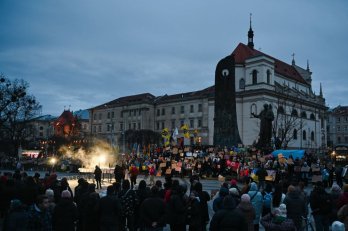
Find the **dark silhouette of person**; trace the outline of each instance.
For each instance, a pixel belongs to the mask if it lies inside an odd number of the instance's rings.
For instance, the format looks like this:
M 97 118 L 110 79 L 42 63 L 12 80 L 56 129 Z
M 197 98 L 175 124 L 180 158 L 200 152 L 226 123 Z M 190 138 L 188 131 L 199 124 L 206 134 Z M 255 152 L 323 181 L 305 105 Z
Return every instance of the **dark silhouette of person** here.
M 97 166 L 96 164 L 94 173 L 96 182 L 97 189 L 101 189 L 101 183 L 102 171 L 99 166 Z

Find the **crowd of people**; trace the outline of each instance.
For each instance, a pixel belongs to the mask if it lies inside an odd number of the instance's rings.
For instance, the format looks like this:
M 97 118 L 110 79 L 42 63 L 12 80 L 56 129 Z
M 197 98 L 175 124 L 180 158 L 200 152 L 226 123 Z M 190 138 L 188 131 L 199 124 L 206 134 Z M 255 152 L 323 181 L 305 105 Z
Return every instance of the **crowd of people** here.
M 190 179 L 190 187 L 176 179 L 166 175 L 164 185 L 159 179 L 148 185 L 145 180 L 141 180 L 132 186 L 130 181 L 122 175 L 117 175 L 116 181 L 111 185 L 107 186 L 106 195 L 101 197 L 96 189 L 96 185 L 80 178 L 73 192 L 66 178 L 58 180 L 57 175 L 53 174 L 42 177 L 37 173 L 33 176 L 28 176 L 25 172 L 16 171 L 4 174 L 0 177 L 0 210 L 3 221 L 3 230 L 79 230 L 84 231 L 91 230 L 95 231 L 114 230 L 161 230 L 168 225 L 172 231 L 195 230 L 199 231 L 209 229 L 213 231 L 218 230 L 239 230 L 258 231 L 261 225 L 267 230 L 303 230 L 307 219 L 312 213 L 316 230 L 328 230 L 332 223 L 336 226 L 334 230 L 344 230 L 344 225 L 348 226 L 348 185 L 344 184 L 342 188 L 334 182 L 330 188 L 326 188 L 321 181 L 317 182 L 309 194 L 304 189 L 304 182 L 292 181 L 284 179 L 277 183 L 265 182 L 264 186 L 250 177 L 244 177 L 242 185 L 235 179 L 223 182 L 220 189 L 216 195 L 210 195 L 205 191 L 198 175 L 193 175 Z M 208 203 L 212 203 L 213 215 L 209 216 Z

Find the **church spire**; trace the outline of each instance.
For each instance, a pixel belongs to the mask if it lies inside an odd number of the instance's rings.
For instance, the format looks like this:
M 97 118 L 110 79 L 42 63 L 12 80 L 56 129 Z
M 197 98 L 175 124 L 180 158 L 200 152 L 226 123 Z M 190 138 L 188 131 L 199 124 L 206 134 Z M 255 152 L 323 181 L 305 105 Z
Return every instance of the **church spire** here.
M 309 72 L 310 71 L 309 64 L 309 60 L 307 58 L 307 71 Z
M 320 91 L 319 96 L 322 97 L 323 97 L 322 86 L 321 82 L 320 85 Z
M 295 64 L 295 60 L 294 56 L 295 58 L 295 53 L 293 53 L 292 56 L 292 63 L 293 67 Z
M 248 47 L 251 47 L 249 48 L 254 49 L 254 45 L 253 41 L 254 33 L 252 29 L 252 23 L 251 18 L 252 14 L 250 12 L 250 27 L 248 33 Z

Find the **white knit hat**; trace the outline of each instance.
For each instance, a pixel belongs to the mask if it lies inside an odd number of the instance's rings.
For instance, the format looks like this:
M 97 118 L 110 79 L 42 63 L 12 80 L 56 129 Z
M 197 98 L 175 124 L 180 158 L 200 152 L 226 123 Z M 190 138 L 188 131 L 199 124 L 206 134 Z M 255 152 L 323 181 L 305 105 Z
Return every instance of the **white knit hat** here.
M 345 227 L 344 223 L 343 223 L 339 221 L 334 221 L 332 224 L 331 229 L 332 227 L 332 231 L 345 231 Z

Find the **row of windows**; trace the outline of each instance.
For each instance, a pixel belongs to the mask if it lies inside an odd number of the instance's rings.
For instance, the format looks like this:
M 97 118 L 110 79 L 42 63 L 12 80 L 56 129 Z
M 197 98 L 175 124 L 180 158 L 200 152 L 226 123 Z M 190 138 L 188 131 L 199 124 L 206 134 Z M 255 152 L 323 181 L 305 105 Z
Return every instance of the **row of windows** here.
M 140 117 L 141 113 L 141 109 L 130 109 L 132 110 L 128 110 L 128 116 L 134 116 L 139 115 Z M 100 120 L 102 119 L 103 115 L 102 113 L 96 113 L 93 115 L 93 119 L 95 120 L 99 119 Z M 115 118 L 115 115 L 114 111 L 110 111 L 112 112 L 107 112 L 107 119 L 110 119 Z M 127 112 L 121 111 L 120 113 L 120 117 L 123 118 L 123 115 Z
M 296 140 L 298 139 L 298 133 L 297 129 L 294 129 L 293 134 L 293 139 Z M 304 129 L 302 132 L 302 140 L 307 140 L 307 133 Z M 310 134 L 310 140 L 313 141 L 315 140 L 315 137 L 314 132 L 313 130 Z
M 281 106 L 279 106 L 277 112 L 280 114 L 284 114 L 285 112 L 284 108 Z M 291 116 L 298 117 L 299 115 L 298 116 L 298 111 L 295 109 L 293 109 L 291 113 Z M 301 118 L 303 118 L 307 119 L 307 113 L 304 111 L 302 111 L 301 114 Z M 313 120 L 315 120 L 315 116 L 312 112 L 310 115 L 310 119 Z
M 257 70 L 253 70 L 252 73 L 252 85 L 256 85 L 258 82 L 258 72 Z M 267 70 L 266 75 L 266 80 L 267 84 L 270 84 L 271 80 L 271 71 L 269 70 Z M 239 84 L 239 89 L 245 89 L 245 81 L 242 77 L 242 79 L 240 79 Z
M 337 122 L 348 122 L 348 118 L 347 116 L 343 117 L 342 116 L 342 120 L 341 117 L 336 117 Z
M 166 113 L 166 108 L 161 108 L 163 109 L 157 109 L 157 116 L 162 116 L 160 115 L 164 116 Z M 190 105 L 189 111 L 190 113 L 194 113 L 195 111 L 195 107 L 194 105 Z M 181 105 L 180 108 L 180 113 L 183 114 L 185 113 L 185 105 Z M 196 111 L 201 112 L 203 111 L 203 109 L 202 104 L 198 104 L 198 110 Z M 171 115 L 176 114 L 176 107 L 172 107 L 171 110 Z
M 196 128 L 200 128 L 204 125 L 202 125 L 202 120 L 201 118 L 195 119 L 191 118 L 193 119 L 189 119 L 188 124 L 191 129 Z M 156 130 L 160 130 L 165 128 L 165 121 L 157 121 L 156 124 Z M 171 120 L 171 129 L 175 129 L 177 127 L 176 120 Z M 183 119 L 184 120 L 180 120 L 180 125 L 179 127 L 183 126 L 185 124 L 185 120 Z M 197 126 L 195 126 L 195 120 L 197 120 Z

